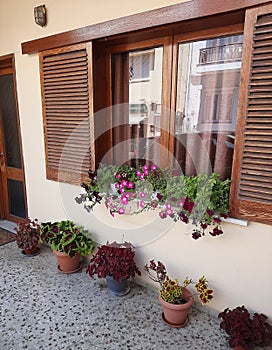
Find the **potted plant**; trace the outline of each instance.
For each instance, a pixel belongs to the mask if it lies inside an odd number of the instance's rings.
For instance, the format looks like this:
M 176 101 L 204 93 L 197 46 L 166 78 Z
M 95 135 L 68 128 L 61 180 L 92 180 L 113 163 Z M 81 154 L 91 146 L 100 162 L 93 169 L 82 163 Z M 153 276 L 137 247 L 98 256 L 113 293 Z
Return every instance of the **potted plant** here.
M 137 267 L 135 261 L 134 262 L 135 252 L 131 244 L 127 242 L 121 243 L 114 242 L 112 243 L 108 243 L 99 247 L 97 252 L 92 257 L 86 271 L 92 278 L 95 274 L 99 278 L 106 278 L 107 287 L 111 295 L 118 296 L 122 296 L 127 294 L 130 290 L 128 279 L 135 276 L 136 274 L 141 275 L 140 271 Z
M 193 296 L 190 291 L 186 287 L 191 284 L 194 284 L 196 290 L 199 298 L 202 304 L 206 304 L 213 299 L 213 292 L 208 286 L 206 278 L 203 276 L 196 282 L 194 282 L 190 279 L 186 278 L 183 283 L 183 285 L 180 285 L 178 279 L 172 279 L 168 276 L 165 265 L 161 261 L 156 262 L 152 260 L 147 264 L 145 265 L 144 269 L 148 272 L 149 278 L 160 285 L 159 300 L 162 305 L 163 312 L 162 316 L 164 321 L 169 325 L 175 327 L 182 327 L 187 324 L 189 311 L 193 303 Z
M 78 204 L 84 203 L 84 207 L 87 211 L 91 211 L 95 205 L 103 202 L 112 216 L 127 214 L 137 214 L 147 210 L 153 210 L 159 207 L 159 217 L 162 219 L 171 219 L 176 222 L 181 221 L 187 224 L 191 222 L 195 227 L 192 232 L 192 238 L 196 240 L 204 236 L 207 231 L 212 237 L 219 236 L 223 233 L 221 223 L 223 218 L 227 218 L 229 206 L 229 198 L 230 180 L 221 181 L 217 173 L 213 173 L 209 176 L 201 173 L 196 176 L 186 176 L 170 169 L 161 169 L 155 165 L 144 165 L 136 168 L 125 165 L 119 167 L 111 165 L 106 165 L 100 164 L 99 168 L 95 171 L 89 171 L 90 182 L 81 184 L 85 191 L 75 198 Z
M 239 306 L 232 310 L 226 308 L 223 312 L 219 313 L 218 317 L 222 319 L 220 324 L 220 328 L 224 330 L 230 337 L 229 342 L 230 347 L 237 349 L 241 349 L 250 350 L 256 347 L 265 347 L 271 345 L 272 341 L 272 326 L 268 323 L 267 318 L 264 314 L 255 313 L 251 316 L 250 312 L 244 306 Z
M 58 266 L 59 271 L 66 273 L 72 273 L 76 272 L 80 270 L 80 258 L 91 254 L 95 246 L 95 244 L 93 240 L 90 236 L 87 231 L 84 230 L 83 226 L 76 225 L 73 221 L 65 220 L 66 221 L 51 222 L 41 223 L 41 242 L 49 244 L 53 250 L 54 253 L 57 257 L 59 265 Z
M 40 238 L 40 226 L 37 219 L 32 220 L 28 217 L 25 221 L 19 222 L 17 223 L 16 232 L 16 241 L 19 248 L 22 249 L 22 255 L 25 256 L 29 257 L 37 255 L 40 253 L 40 249 L 38 245 Z

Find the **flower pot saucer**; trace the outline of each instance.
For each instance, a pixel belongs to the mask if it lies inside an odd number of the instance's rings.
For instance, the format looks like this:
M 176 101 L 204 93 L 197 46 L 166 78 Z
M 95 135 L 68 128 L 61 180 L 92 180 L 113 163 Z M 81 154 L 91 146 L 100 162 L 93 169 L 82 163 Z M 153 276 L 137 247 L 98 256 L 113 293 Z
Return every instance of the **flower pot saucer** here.
M 22 250 L 21 252 L 21 255 L 24 257 L 33 257 L 39 255 L 41 253 L 41 249 L 37 247 L 37 251 L 34 253 L 30 254 L 26 254 L 25 251 L 26 250 Z
M 67 271 L 65 271 L 61 270 L 59 264 L 58 267 L 58 271 L 65 274 L 71 274 L 79 272 L 81 272 L 82 268 L 81 263 L 75 270 Z
M 162 318 L 165 323 L 170 326 L 176 328 L 181 328 L 186 327 L 189 321 L 189 318 L 188 315 L 186 320 L 183 324 L 177 325 L 178 324 L 173 324 L 166 320 L 163 311 L 162 313 Z

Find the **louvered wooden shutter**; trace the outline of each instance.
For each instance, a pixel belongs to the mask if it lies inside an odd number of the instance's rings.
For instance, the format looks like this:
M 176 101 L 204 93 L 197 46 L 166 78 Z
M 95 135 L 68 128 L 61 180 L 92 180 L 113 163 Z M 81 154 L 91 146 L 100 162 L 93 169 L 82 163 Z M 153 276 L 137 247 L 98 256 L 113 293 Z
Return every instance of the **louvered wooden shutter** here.
M 94 167 L 94 155 L 92 94 L 92 72 L 91 51 L 90 44 L 86 45 L 85 44 L 66 48 L 51 50 L 40 53 L 40 61 L 41 81 L 43 105 L 44 129 L 46 156 L 46 168 L 47 178 L 56 181 L 78 184 L 87 179 L 89 169 Z
M 243 64 L 241 76 L 241 84 L 237 125 L 237 133 L 235 145 L 235 152 L 233 168 L 232 185 L 231 210 L 234 216 L 248 219 L 249 220 L 272 224 L 272 5 L 268 5 L 253 9 L 247 11 L 244 33 Z

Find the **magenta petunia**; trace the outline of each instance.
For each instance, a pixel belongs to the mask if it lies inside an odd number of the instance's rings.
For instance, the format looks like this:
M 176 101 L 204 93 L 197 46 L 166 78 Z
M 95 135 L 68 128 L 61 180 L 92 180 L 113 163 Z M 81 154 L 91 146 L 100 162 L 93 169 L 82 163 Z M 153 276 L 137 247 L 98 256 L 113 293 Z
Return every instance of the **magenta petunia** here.
M 140 207 L 142 208 L 146 207 L 144 206 L 146 205 L 144 200 L 141 200 L 140 203 Z
M 162 219 L 166 218 L 166 213 L 163 211 L 159 213 L 159 215 Z
M 122 196 L 121 200 L 122 204 L 126 205 L 127 203 L 128 205 L 128 199 L 126 195 L 125 195 L 123 196 Z
M 122 214 L 126 213 L 125 212 L 124 208 L 119 208 L 118 210 L 118 214 L 122 215 Z
M 147 171 L 148 169 L 148 165 L 145 165 L 142 167 L 143 171 Z
M 170 216 L 170 215 L 174 214 L 173 213 L 172 209 L 168 208 L 170 209 L 166 209 L 166 215 Z

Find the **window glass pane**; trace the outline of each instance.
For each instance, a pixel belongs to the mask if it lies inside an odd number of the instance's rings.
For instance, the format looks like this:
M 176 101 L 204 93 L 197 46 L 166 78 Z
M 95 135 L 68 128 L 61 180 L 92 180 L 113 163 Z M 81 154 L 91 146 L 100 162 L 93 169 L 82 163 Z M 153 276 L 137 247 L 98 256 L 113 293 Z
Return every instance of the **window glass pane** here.
M 193 175 L 200 172 L 210 173 L 212 171 L 219 173 L 222 178 L 229 178 L 231 174 L 231 169 L 235 135 L 236 116 L 237 110 L 243 39 L 242 35 L 231 36 L 180 44 L 178 60 L 177 95 L 175 133 L 176 138 L 175 149 L 175 157 L 182 171 L 187 175 Z
M 13 215 L 23 218 L 27 217 L 26 216 L 25 206 L 24 199 L 24 191 L 23 182 L 21 181 L 14 180 L 8 179 L 8 194 L 9 200 L 10 214 Z
M 19 141 L 18 134 L 17 116 L 16 109 L 16 103 L 14 93 L 14 87 L 13 76 L 11 74 L 0 76 L 0 114 L 1 116 L 3 129 L 6 159 L 6 164 L 8 167 L 12 167 L 21 169 L 21 162 Z
M 127 163 L 133 166 L 137 166 L 149 162 L 159 163 L 160 122 L 161 116 L 162 69 L 163 51 L 162 47 L 149 49 L 118 54 L 113 55 L 112 63 L 113 79 L 113 142 L 114 150 L 113 152 L 114 164 Z
M 159 153 L 160 131 L 161 107 L 162 75 L 162 70 L 163 48 L 159 47 L 151 50 L 146 50 L 135 53 L 133 52 L 129 54 L 129 63 L 133 73 L 133 63 L 136 56 L 141 63 L 141 78 L 146 78 L 145 80 L 139 81 L 134 80 L 132 75 L 129 85 L 129 123 L 131 128 L 132 138 L 130 150 L 130 158 L 135 160 L 135 164 L 148 161 L 159 164 Z

